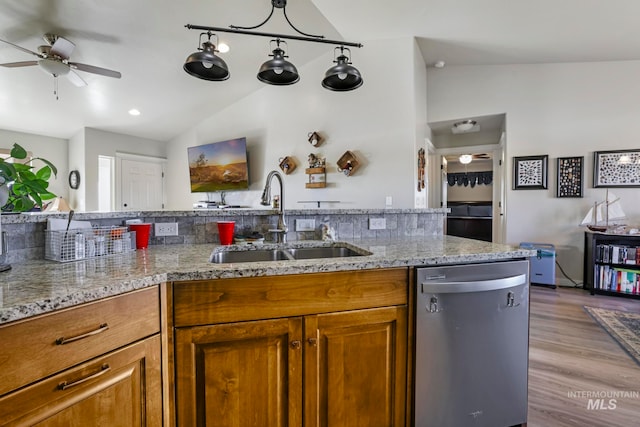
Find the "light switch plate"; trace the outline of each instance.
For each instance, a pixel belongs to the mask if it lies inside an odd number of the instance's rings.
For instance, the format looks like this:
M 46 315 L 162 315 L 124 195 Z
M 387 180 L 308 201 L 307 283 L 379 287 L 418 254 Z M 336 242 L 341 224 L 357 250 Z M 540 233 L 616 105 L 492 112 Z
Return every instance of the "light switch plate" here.
M 382 230 L 386 229 L 386 219 L 384 218 L 370 218 L 369 221 L 369 229 L 372 230 Z
M 295 224 L 295 231 L 314 231 L 315 229 L 315 219 L 296 219 Z

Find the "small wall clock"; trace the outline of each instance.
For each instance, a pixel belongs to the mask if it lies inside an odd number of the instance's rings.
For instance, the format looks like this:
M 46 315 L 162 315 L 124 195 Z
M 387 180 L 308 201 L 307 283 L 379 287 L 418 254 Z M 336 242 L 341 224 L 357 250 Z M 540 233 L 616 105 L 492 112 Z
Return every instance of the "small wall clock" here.
M 70 188 L 75 190 L 79 188 L 80 182 L 80 174 L 78 170 L 73 170 L 69 173 L 69 177 L 68 179 Z

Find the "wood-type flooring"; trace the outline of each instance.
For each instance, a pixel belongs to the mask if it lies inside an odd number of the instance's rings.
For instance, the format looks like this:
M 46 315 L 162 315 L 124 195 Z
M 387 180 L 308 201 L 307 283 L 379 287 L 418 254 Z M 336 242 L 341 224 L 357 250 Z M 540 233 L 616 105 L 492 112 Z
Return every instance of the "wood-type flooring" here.
M 562 427 L 569 426 L 592 427 L 629 427 L 640 426 L 640 367 L 601 326 L 594 321 L 582 307 L 586 305 L 640 313 L 640 301 L 610 296 L 590 295 L 588 291 L 576 288 L 552 288 L 537 286 L 531 286 L 528 427 Z

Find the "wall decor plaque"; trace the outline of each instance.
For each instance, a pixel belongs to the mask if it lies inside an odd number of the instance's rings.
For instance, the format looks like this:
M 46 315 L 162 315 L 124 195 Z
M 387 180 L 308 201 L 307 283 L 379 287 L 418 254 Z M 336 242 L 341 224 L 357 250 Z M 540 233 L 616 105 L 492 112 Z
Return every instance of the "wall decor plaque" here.
M 578 157 L 561 157 L 557 159 L 557 166 L 556 170 L 557 180 L 556 197 L 560 198 L 567 197 L 583 197 L 584 179 L 583 181 L 584 171 L 584 156 Z
M 594 162 L 593 187 L 640 187 L 640 150 L 617 150 L 615 151 L 599 151 L 594 153 Z
M 547 181 L 548 175 L 548 155 L 540 155 L 534 156 L 514 157 L 513 174 L 513 190 L 534 189 L 547 189 L 548 187 Z

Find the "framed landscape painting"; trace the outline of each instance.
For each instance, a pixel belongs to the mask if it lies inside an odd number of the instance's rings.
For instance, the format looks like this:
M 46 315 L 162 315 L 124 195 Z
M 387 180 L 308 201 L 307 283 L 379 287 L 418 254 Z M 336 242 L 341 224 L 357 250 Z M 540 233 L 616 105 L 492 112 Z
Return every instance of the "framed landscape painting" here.
M 548 185 L 547 181 L 548 175 L 548 155 L 541 155 L 537 156 L 514 157 L 513 174 L 513 190 L 534 189 L 547 189 Z

